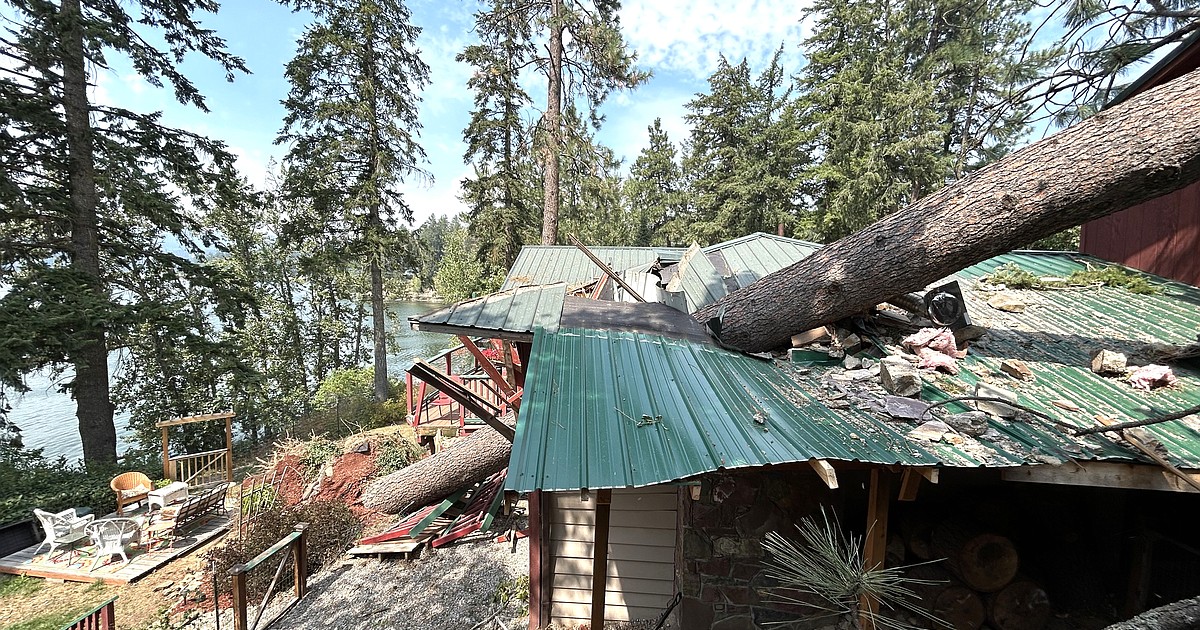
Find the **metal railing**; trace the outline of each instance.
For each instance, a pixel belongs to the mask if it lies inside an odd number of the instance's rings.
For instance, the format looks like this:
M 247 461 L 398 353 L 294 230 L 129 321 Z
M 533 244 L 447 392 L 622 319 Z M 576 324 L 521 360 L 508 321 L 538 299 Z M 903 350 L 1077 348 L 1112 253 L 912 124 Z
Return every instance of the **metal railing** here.
M 171 478 L 177 481 L 182 481 L 190 485 L 203 485 L 220 481 L 229 481 L 228 476 L 227 452 L 224 448 L 211 451 L 193 454 L 188 454 L 171 458 L 169 463 L 172 474 Z
M 114 604 L 118 597 L 114 596 L 90 611 L 77 618 L 64 627 L 64 630 L 115 630 L 115 608 Z
M 232 582 L 234 625 L 234 630 L 256 630 L 267 628 L 289 610 L 307 591 L 307 563 L 306 537 L 307 523 L 298 523 L 293 532 L 245 564 L 232 566 L 229 570 Z M 281 556 L 273 577 L 258 607 L 253 624 L 248 624 L 248 607 L 247 574 L 285 550 L 290 550 L 290 554 Z M 261 620 L 278 583 L 289 555 L 292 560 L 294 579 L 294 597 L 267 620 Z
M 501 416 L 508 412 L 509 402 L 478 364 L 472 354 L 463 346 L 459 345 L 431 357 L 426 362 L 438 368 L 453 380 L 501 410 Z M 479 419 L 476 414 L 464 408 L 458 403 L 442 395 L 435 389 L 408 373 L 406 377 L 406 399 L 409 422 L 414 428 L 427 421 L 449 418 L 463 430 L 469 419 Z M 504 377 L 508 378 L 507 370 L 502 366 L 496 366 Z M 481 340 L 476 345 L 491 345 Z

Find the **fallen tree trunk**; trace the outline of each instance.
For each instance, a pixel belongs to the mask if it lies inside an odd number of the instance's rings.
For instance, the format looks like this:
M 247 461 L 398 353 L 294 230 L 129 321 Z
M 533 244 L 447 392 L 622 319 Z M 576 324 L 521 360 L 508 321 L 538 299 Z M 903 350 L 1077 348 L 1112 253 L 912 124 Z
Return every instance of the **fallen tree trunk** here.
M 441 499 L 464 487 L 478 482 L 507 466 L 512 443 L 493 428 L 482 428 L 448 448 L 403 469 L 380 478 L 367 486 L 362 495 L 362 502 L 365 508 L 394 514 L 415 509 Z
M 1128 620 L 1108 626 L 1103 630 L 1188 630 L 1200 627 L 1200 597 L 1180 601 L 1147 611 Z
M 805 259 L 726 296 L 694 314 L 702 323 L 718 318 L 721 342 L 753 353 L 787 346 L 791 335 L 861 312 L 888 298 L 915 291 L 968 266 L 1066 229 L 1169 193 L 1200 179 L 1200 128 L 1195 119 L 1200 107 L 1200 70 L 1150 90 L 1051 137 L 1021 149 L 857 233 L 826 246 Z

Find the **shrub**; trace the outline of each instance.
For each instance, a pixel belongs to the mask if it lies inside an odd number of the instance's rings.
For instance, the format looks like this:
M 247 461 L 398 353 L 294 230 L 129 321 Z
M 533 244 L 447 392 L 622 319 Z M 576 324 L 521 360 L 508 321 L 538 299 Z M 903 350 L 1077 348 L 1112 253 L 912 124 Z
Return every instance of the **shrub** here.
M 300 457 L 301 464 L 305 470 L 305 474 L 310 477 L 317 473 L 327 462 L 340 453 L 340 449 L 337 443 L 323 437 L 318 436 L 313 438 L 304 444 L 304 449 Z
M 339 435 L 402 422 L 406 416 L 404 405 L 395 398 L 390 398 L 382 403 L 375 401 L 373 384 L 374 374 L 373 368 L 336 369 L 321 383 L 313 397 L 314 418 L 323 429 Z M 402 396 L 404 385 L 392 381 L 389 385 L 389 395 Z
M 40 450 L 0 449 L 0 525 L 32 517 L 32 509 L 38 508 L 51 512 L 56 512 L 70 508 L 88 507 L 98 516 L 115 511 L 115 494 L 109 487 L 110 479 L 124 470 L 119 468 L 88 470 L 77 464 L 69 464 L 63 456 L 53 460 L 45 458 Z
M 214 562 L 213 569 L 218 577 L 218 591 L 229 592 L 230 582 L 226 577 L 230 568 L 247 562 L 292 532 L 297 523 L 308 522 L 306 542 L 310 575 L 339 557 L 361 532 L 361 525 L 347 505 L 337 500 L 318 500 L 285 508 L 277 507 L 266 511 L 254 523 L 244 538 L 231 540 L 206 554 L 206 558 Z M 273 559 L 269 564 L 253 571 L 247 576 L 247 590 L 253 595 L 261 596 L 267 589 L 278 561 Z M 283 572 L 291 573 L 291 562 L 289 554 Z
M 402 437 L 398 436 L 392 441 L 388 441 L 379 445 L 375 458 L 376 476 L 383 476 L 402 469 L 417 461 L 425 452 L 417 445 Z

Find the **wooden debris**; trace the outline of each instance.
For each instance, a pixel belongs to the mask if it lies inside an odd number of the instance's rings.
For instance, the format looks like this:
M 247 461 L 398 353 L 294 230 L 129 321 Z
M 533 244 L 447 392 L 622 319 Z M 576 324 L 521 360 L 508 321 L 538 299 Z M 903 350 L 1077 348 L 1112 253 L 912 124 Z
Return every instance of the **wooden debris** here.
M 1006 374 L 1020 380 L 1034 380 L 1034 375 L 1031 369 L 1022 361 L 1015 359 L 1006 359 L 1000 363 L 1000 370 Z
M 1076 412 L 1083 411 L 1078 405 L 1071 401 L 1062 399 L 1049 400 L 1050 404 L 1054 406 L 1069 411 Z
M 802 347 L 829 337 L 829 331 L 824 325 L 792 336 L 791 341 L 792 347 Z
M 1013 392 L 1003 388 L 985 383 L 978 382 L 974 391 L 975 395 L 980 397 L 995 398 L 1014 403 L 1017 403 L 1017 395 Z M 1010 405 L 988 401 L 976 401 L 976 409 L 1001 418 L 1011 418 L 1016 417 L 1018 410 Z

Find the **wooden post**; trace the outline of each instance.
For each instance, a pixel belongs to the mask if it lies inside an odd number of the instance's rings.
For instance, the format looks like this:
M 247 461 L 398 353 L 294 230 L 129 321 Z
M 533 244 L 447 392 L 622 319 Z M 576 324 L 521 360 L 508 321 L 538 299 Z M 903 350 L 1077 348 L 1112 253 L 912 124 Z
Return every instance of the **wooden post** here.
M 292 547 L 293 560 L 295 583 L 295 593 L 298 598 L 303 597 L 307 591 L 307 577 L 308 569 L 306 536 L 306 531 L 310 524 L 301 522 L 297 524 L 293 530 L 300 533 L 300 535 Z
M 233 472 L 233 464 L 232 459 L 233 455 L 232 438 L 232 417 L 227 417 L 225 421 L 226 447 L 226 481 L 231 483 L 234 479 Z
M 610 513 L 612 491 L 607 489 L 597 491 L 596 498 L 593 554 L 591 628 L 599 630 L 603 628 L 604 621 L 606 584 L 607 580 L 608 548 Z
M 229 569 L 229 574 L 231 578 L 234 620 L 234 630 L 248 630 L 247 607 L 246 573 L 245 565 L 238 564 Z
M 169 444 L 168 431 L 168 427 L 162 427 L 161 430 L 162 455 L 163 465 L 163 479 L 173 480 L 170 469 Z
M 544 540 L 542 524 L 543 518 L 542 503 L 543 493 L 539 489 L 530 493 L 528 500 L 529 540 L 529 613 L 530 617 L 529 626 L 530 630 L 539 630 L 549 624 L 549 617 L 542 612 L 548 608 L 550 594 L 549 589 L 543 589 L 543 544 Z
M 888 473 L 878 468 L 872 468 L 868 501 L 867 532 L 864 547 L 864 570 L 883 569 L 886 557 L 888 512 L 889 508 L 891 479 Z M 873 619 L 878 612 L 879 602 L 871 597 L 863 596 L 860 602 L 860 624 L 863 630 L 874 630 Z
M 115 617 L 115 597 L 107 602 L 100 611 L 99 628 L 102 630 L 116 630 Z
M 516 347 L 517 353 L 520 360 L 521 367 L 518 373 L 517 385 L 524 388 L 526 375 L 528 372 L 528 368 L 531 355 L 532 343 L 526 342 L 517 342 Z
M 411 373 L 406 372 L 406 409 L 407 415 L 412 416 L 414 412 L 413 405 L 413 379 Z
M 471 355 L 473 355 L 477 363 L 500 388 L 506 394 L 511 395 L 516 392 L 512 387 L 503 377 L 493 364 L 474 343 L 469 337 L 461 335 L 457 337 Z

